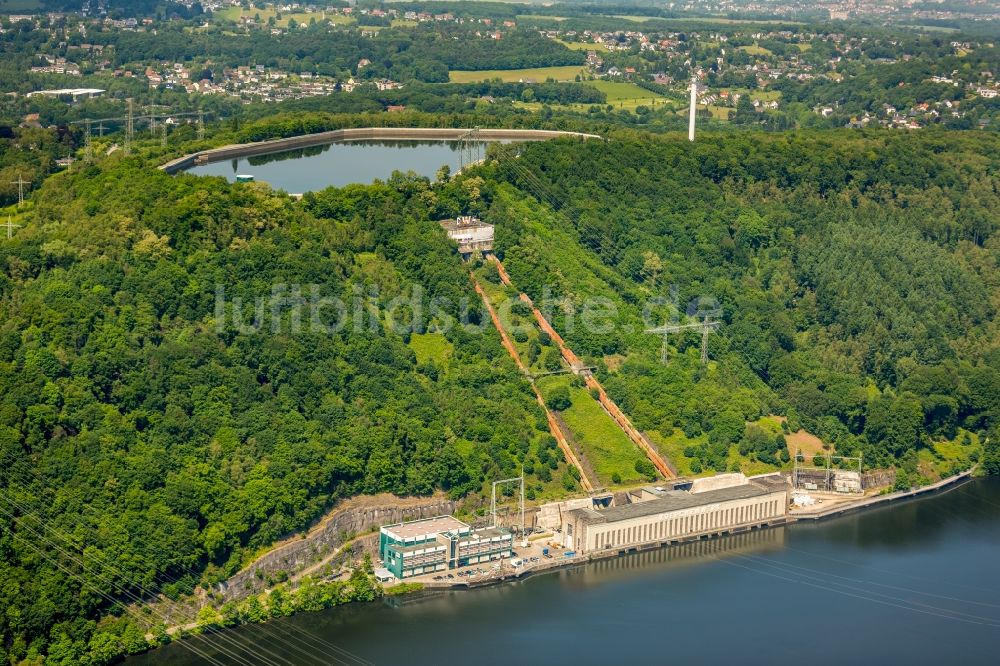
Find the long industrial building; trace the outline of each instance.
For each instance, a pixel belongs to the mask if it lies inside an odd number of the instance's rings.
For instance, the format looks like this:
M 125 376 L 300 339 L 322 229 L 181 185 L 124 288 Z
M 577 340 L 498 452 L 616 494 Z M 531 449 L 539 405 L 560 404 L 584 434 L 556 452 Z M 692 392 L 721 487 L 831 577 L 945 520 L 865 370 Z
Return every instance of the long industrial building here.
M 701 480 L 709 483 L 695 485 L 691 490 L 647 488 L 631 496 L 632 503 L 605 509 L 579 508 L 563 512 L 562 533 L 564 547 L 582 554 L 613 550 L 624 550 L 644 544 L 664 544 L 701 535 L 718 534 L 781 521 L 785 518 L 789 499 L 789 485 L 786 479 L 778 475 L 747 480 L 741 473 Z
M 396 577 L 401 579 L 503 558 L 510 558 L 513 554 L 513 535 L 505 529 L 491 527 L 475 529 L 452 516 L 440 516 L 381 527 L 379 553 L 385 567 Z

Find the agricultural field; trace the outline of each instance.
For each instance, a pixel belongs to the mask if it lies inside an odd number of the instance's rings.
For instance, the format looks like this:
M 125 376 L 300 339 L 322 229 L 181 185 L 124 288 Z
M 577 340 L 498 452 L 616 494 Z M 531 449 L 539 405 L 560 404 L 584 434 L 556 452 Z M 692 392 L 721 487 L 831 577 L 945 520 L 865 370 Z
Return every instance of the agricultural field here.
M 759 100 L 764 102 L 771 101 L 780 100 L 782 95 L 780 90 L 755 90 L 749 92 L 750 96 L 752 100 Z
M 555 40 L 572 50 L 605 52 L 608 51 L 607 47 L 603 44 L 591 42 L 567 42 L 560 40 Z
M 612 105 L 619 109 L 635 110 L 637 106 L 656 106 L 665 102 L 668 99 L 630 82 L 625 82 L 602 80 L 586 81 L 586 83 L 605 93 L 607 97 L 607 103 Z
M 756 44 L 752 45 L 744 46 L 737 47 L 742 51 L 747 53 L 753 55 L 769 56 L 774 54 L 768 49 L 763 47 Z
M 730 107 L 725 107 L 714 105 L 709 105 L 708 109 L 712 114 L 713 118 L 717 120 L 728 121 L 731 114 L 736 110 Z
M 213 16 L 217 19 L 227 21 L 239 21 L 241 16 L 259 17 L 259 23 L 266 24 L 273 16 L 279 26 L 285 26 L 289 20 L 294 20 L 298 23 L 309 23 L 314 18 L 318 21 L 326 20 L 331 23 L 344 25 L 354 23 L 354 18 L 337 14 L 325 14 L 321 12 L 289 12 L 283 13 L 276 10 L 273 5 L 263 9 L 255 8 L 245 10 L 240 7 L 230 7 L 214 12 Z
M 499 79 L 505 82 L 517 82 L 528 79 L 538 82 L 543 82 L 549 79 L 557 81 L 574 81 L 576 76 L 585 74 L 586 70 L 582 66 L 571 65 L 569 66 L 560 66 L 506 70 L 453 70 L 449 72 L 449 81 L 453 83 L 471 83 Z
M 734 19 L 719 17 L 676 17 L 678 18 L 661 19 L 673 23 L 704 23 L 726 25 L 760 24 L 765 25 L 771 24 L 786 25 L 804 25 L 802 21 L 797 21 L 778 19 Z M 637 18 L 649 18 L 647 17 L 634 17 Z
M 392 19 L 391 23 L 391 27 L 396 28 L 411 28 L 416 27 L 420 24 L 417 21 L 404 19 Z
M 520 15 L 516 15 L 516 20 L 542 20 L 561 21 L 565 21 L 567 17 L 557 16 L 542 15 L 532 14 L 524 14 Z
M 633 22 L 640 23 L 647 22 L 657 17 L 633 15 L 615 15 L 614 18 L 626 20 Z

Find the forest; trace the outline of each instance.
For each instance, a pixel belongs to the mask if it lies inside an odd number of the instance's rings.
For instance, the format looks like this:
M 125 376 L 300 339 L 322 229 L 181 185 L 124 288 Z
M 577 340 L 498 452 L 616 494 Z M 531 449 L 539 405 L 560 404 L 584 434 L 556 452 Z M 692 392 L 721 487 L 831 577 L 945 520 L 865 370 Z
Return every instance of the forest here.
M 109 601 L 93 593 L 95 582 L 116 597 L 156 590 L 174 596 L 228 576 L 263 546 L 309 525 L 339 498 L 379 491 L 422 496 L 439 489 L 456 497 L 479 496 L 483 480 L 513 476 L 523 464 L 530 472 L 529 496 L 551 495 L 573 486 L 539 406 L 483 318 L 466 270 L 435 220 L 476 209 L 480 192 L 462 181 L 437 184 L 402 174 L 386 182 L 313 193 L 298 203 L 263 186 L 233 187 L 221 179 L 166 175 L 137 158 L 112 160 L 52 176 L 18 218 L 25 228 L 0 246 L 0 466 L 1 506 L 0 631 L 3 662 L 34 658 L 54 643 L 72 645 L 67 657 L 45 663 L 82 663 L 87 654 L 110 642 L 124 651 L 145 647 L 112 618 L 97 624 Z M 276 283 L 322 299 L 364 297 L 364 306 L 339 330 L 294 329 L 295 302 L 276 304 L 281 325 L 254 328 L 253 321 L 272 317 L 236 307 L 270 295 Z M 42 557 L 53 550 L 31 538 L 29 515 L 40 517 L 96 560 L 119 564 L 110 587 L 92 569 L 66 572 Z M 403 301 L 402 322 L 415 297 L 434 305 L 433 317 L 405 325 L 368 313 Z M 227 298 L 220 316 L 217 290 Z
M 1000 146 L 993 135 L 812 133 L 709 135 L 697 143 L 617 129 L 604 141 L 554 141 L 499 149 L 478 169 L 439 182 L 400 173 L 384 182 L 309 193 L 299 203 L 262 185 L 228 185 L 222 179 L 164 175 L 142 158 L 114 157 L 51 176 L 19 218 L 25 228 L 0 248 L 0 483 L 6 491 L 0 535 L 3 657 L 14 662 L 60 648 L 46 663 L 105 663 L 102 656 L 146 648 L 126 614 L 87 588 L 88 569 L 64 571 L 43 557 L 52 551 L 31 541 L 27 516 L 37 514 L 92 557 L 123 563 L 111 589 L 113 597 L 156 590 L 175 596 L 228 576 L 262 547 L 309 524 L 339 498 L 378 491 L 420 496 L 438 490 L 475 501 L 485 480 L 529 472 L 529 499 L 557 496 L 577 487 L 547 429 L 544 416 L 481 313 L 465 268 L 434 220 L 472 212 L 498 225 L 498 252 L 516 283 L 541 303 L 548 293 L 553 321 L 631 417 L 691 473 L 788 464 L 783 442 L 754 425 L 766 416 L 816 434 L 839 454 L 863 453 L 867 466 L 895 467 L 913 484 L 930 475 L 936 443 L 953 441 L 988 471 L 1000 471 L 1000 352 L 996 313 L 1000 300 L 997 169 Z M 660 364 L 660 338 L 642 333 L 643 319 L 685 318 L 685 303 L 712 297 L 721 326 L 710 338 L 710 365 L 700 366 L 696 334 L 672 339 L 670 365 Z M 296 330 L 297 304 L 314 288 L 321 298 L 364 298 L 365 307 L 346 311 L 347 326 L 332 331 Z M 598 296 L 614 305 L 612 328 L 598 333 L 569 321 L 575 308 Z M 277 284 L 284 295 L 271 311 L 249 306 L 274 293 Z M 549 395 L 550 407 L 565 408 L 565 396 Z M 558 368 L 558 354 L 535 350 Z
M 894 468 L 901 488 L 979 463 L 986 472 L 1000 473 L 1000 180 L 1000 141 L 995 132 L 761 131 L 753 111 L 735 114 L 741 132 L 703 132 L 693 146 L 674 130 L 684 123 L 671 109 L 634 113 L 605 106 L 607 95 L 584 83 L 499 83 L 439 85 L 452 69 L 581 64 L 584 55 L 526 29 L 500 41 L 470 39 L 467 27 L 386 31 L 382 40 L 306 28 L 282 37 L 191 34 L 169 27 L 159 33 L 97 32 L 91 42 L 115 44 L 115 63 L 217 57 L 221 65 L 257 64 L 333 74 L 356 73 L 359 56 L 372 60 L 362 76 L 406 79 L 406 87 L 243 107 L 236 100 L 190 99 L 120 78 L 109 83 L 111 98 L 140 93 L 150 100 L 219 111 L 207 139 L 196 144 L 192 126 L 177 127 L 166 147 L 141 136 L 136 156 L 113 153 L 47 176 L 80 147 L 79 116 L 121 115 L 114 98 L 67 106 L 58 100 L 31 101 L 45 128 L 11 125 L 0 130 L 0 204 L 14 204 L 18 174 L 38 188 L 24 208 L 9 208 L 18 231 L 0 243 L 0 609 L 0 662 L 102 664 L 149 646 L 125 609 L 127 599 L 159 592 L 173 598 L 227 578 L 268 545 L 308 527 L 340 499 L 358 494 L 451 495 L 477 510 L 487 481 L 527 472 L 529 502 L 579 491 L 527 383 L 511 362 L 471 286 L 469 269 L 436 221 L 471 213 L 497 225 L 497 252 L 518 287 L 545 306 L 555 325 L 634 422 L 684 474 L 788 468 L 788 436 L 809 432 L 835 454 L 864 456 L 866 467 Z M 493 148 L 486 162 L 450 179 L 395 173 L 385 181 L 308 193 L 299 201 L 265 186 L 158 172 L 157 161 L 185 149 L 378 124 L 535 127 L 599 132 L 603 141 L 558 141 Z M 844 85 L 844 113 L 919 100 L 924 89 L 898 83 L 927 76 L 926 63 L 914 60 Z M 121 563 L 110 586 L 90 568 L 59 559 L 56 544 L 37 542 L 35 515 L 93 561 Z M 43 38 L 21 30 L 5 36 L 0 78 L 30 88 L 20 71 Z M 708 338 L 708 364 L 699 363 L 701 336 L 692 331 L 663 340 L 645 328 L 697 319 L 703 305 L 720 325 Z M 781 82 L 775 85 L 798 110 L 829 98 L 825 82 Z M 562 412 L 585 391 L 574 384 L 545 392 L 549 407 Z M 560 370 L 556 348 L 532 338 L 529 362 Z M 598 331 L 579 314 L 597 299 L 610 308 L 608 328 Z M 312 303 L 351 303 L 340 319 Z M 514 107 L 529 89 L 540 111 Z M 7 100 L 1 110 L 13 120 L 25 109 Z M 990 51 L 969 67 L 992 66 Z M 704 48 L 691 55 L 707 62 L 715 52 Z M 388 105 L 407 105 L 405 113 L 381 113 Z M 332 604 L 347 592 L 324 590 Z M 941 56 L 927 39 L 928 59 Z
M 499 187 L 491 210 L 500 226 L 499 251 L 512 278 L 533 297 L 553 302 L 552 317 L 576 351 L 595 366 L 616 401 L 692 470 L 727 470 L 757 448 L 758 433 L 744 425 L 772 415 L 787 419 L 785 433 L 805 428 L 841 455 L 863 455 L 866 465 L 896 467 L 906 481 L 931 476 L 939 441 L 996 441 L 1000 414 L 1000 352 L 996 313 L 1000 300 L 997 142 L 988 136 L 822 133 L 711 135 L 692 145 L 623 132 L 608 143 L 549 142 L 524 147 L 516 160 L 501 157 L 491 164 L 493 177 L 518 187 L 516 192 Z M 694 332 L 669 340 L 674 357 L 667 366 L 659 363 L 660 338 L 641 332 L 673 317 L 682 322 L 698 301 L 712 303 L 711 314 L 721 325 L 708 341 L 712 362 L 705 368 L 698 362 L 699 336 Z M 615 305 L 612 331 L 597 335 L 571 319 L 597 294 Z M 781 465 L 768 445 L 752 457 L 770 465 Z M 980 455 L 970 448 L 965 465 Z

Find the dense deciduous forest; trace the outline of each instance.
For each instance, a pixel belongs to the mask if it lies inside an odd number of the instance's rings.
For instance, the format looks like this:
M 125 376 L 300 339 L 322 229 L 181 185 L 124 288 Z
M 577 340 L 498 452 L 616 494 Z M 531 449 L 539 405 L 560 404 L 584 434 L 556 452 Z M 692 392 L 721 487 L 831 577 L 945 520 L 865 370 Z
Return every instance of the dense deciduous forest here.
M 919 455 L 934 439 L 955 439 L 960 428 L 995 441 L 1000 417 L 1000 352 L 996 313 L 1000 300 L 998 227 L 997 142 L 987 135 L 863 135 L 819 134 L 708 136 L 694 145 L 627 134 L 607 143 L 550 142 L 524 147 L 520 158 L 498 160 L 490 174 L 515 184 L 539 205 L 499 188 L 491 212 L 499 225 L 499 249 L 514 280 L 537 299 L 550 290 L 554 316 L 575 349 L 599 366 L 610 391 L 642 428 L 673 439 L 700 468 L 726 469 L 729 448 L 745 439 L 744 424 L 769 413 L 787 416 L 795 431 L 802 425 L 844 454 L 863 454 L 868 465 L 896 466 L 915 478 L 926 472 Z M 705 369 L 697 361 L 699 338 L 695 332 L 671 341 L 680 352 L 668 367 L 658 363 L 659 339 L 641 332 L 671 316 L 671 285 L 683 320 L 686 306 L 700 296 L 718 301 L 721 327 L 709 340 L 715 362 Z M 597 336 L 567 320 L 598 293 L 618 307 L 614 330 Z M 643 321 L 643 304 L 657 296 L 669 303 L 649 310 Z
M 301 204 L 259 186 L 233 187 L 221 179 L 168 176 L 133 158 L 52 176 L 21 218 L 26 227 L 0 249 L 0 466 L 4 491 L 0 599 L 3 661 L 44 653 L 50 641 L 78 646 L 73 658 L 49 663 L 78 663 L 91 644 L 133 645 L 118 625 L 95 629 L 99 611 L 108 605 L 85 586 L 96 571 L 74 571 L 83 582 L 39 559 L 28 533 L 9 530 L 12 514 L 36 513 L 94 557 L 117 564 L 113 586 L 92 579 L 114 595 L 160 589 L 173 596 L 232 573 L 257 549 L 308 525 L 338 498 L 364 493 L 428 494 L 438 488 L 458 497 L 478 492 L 484 479 L 511 477 L 526 462 L 533 495 L 560 481 L 562 459 L 534 397 L 502 349 L 493 328 L 477 326 L 482 316 L 466 270 L 434 220 L 477 208 L 479 189 L 457 181 L 432 188 L 426 180 L 399 175 L 386 183 L 311 193 Z M 343 298 L 346 319 L 337 331 L 310 327 L 313 298 Z M 426 320 L 411 325 L 413 297 L 436 305 Z M 277 285 L 288 286 L 279 304 L 255 305 Z M 338 310 L 327 306 L 319 323 L 334 326 Z M 400 325 L 369 313 L 374 305 Z M 306 312 L 295 314 L 297 287 Z M 470 328 L 443 323 L 466 319 Z M 307 325 L 295 331 L 296 316 Z

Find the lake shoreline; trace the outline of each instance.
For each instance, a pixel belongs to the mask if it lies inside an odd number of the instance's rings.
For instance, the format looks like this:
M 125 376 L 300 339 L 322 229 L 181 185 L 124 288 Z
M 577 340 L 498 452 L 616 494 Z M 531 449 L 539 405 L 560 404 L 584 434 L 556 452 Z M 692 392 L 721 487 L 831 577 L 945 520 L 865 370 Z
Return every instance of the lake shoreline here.
M 841 503 L 835 506 L 811 512 L 790 513 L 783 519 L 772 521 L 764 525 L 743 526 L 718 532 L 700 533 L 671 539 L 669 544 L 654 542 L 562 559 L 554 556 L 552 561 L 480 581 L 421 582 L 423 589 L 409 594 L 418 594 L 425 590 L 475 589 L 508 583 L 557 570 L 625 556 L 630 554 L 665 549 L 694 542 L 718 539 L 723 537 L 786 526 L 802 521 L 809 522 L 818 522 L 879 508 L 889 505 L 941 494 L 972 480 L 976 468 L 974 467 L 929 485 Z
M 597 135 L 555 130 L 501 129 L 434 128 L 414 128 L 370 127 L 342 129 L 250 143 L 229 145 L 195 152 L 171 160 L 157 167 L 162 171 L 173 174 L 199 164 L 206 164 L 237 158 L 263 155 L 295 149 L 348 141 L 369 140 L 417 140 L 456 141 L 475 131 L 475 141 L 540 141 L 563 137 L 573 137 L 583 140 L 603 138 Z

